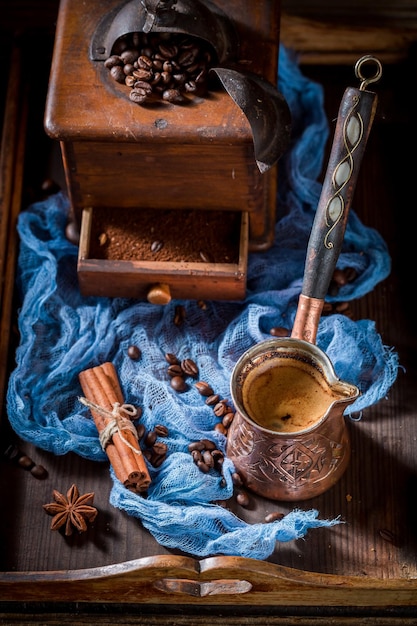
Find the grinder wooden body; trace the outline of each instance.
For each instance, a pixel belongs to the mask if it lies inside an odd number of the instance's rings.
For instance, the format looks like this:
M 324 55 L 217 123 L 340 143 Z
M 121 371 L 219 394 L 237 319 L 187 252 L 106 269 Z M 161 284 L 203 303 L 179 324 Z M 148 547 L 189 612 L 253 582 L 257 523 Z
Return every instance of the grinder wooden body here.
M 100 20 L 118 8 L 120 0 L 91 0 L 87 5 L 73 0 L 61 0 L 45 115 L 45 127 L 48 134 L 60 142 L 68 192 L 74 219 L 81 230 L 80 252 L 78 270 L 81 290 L 86 294 L 145 298 L 153 284 L 167 283 L 171 297 L 186 298 L 240 299 L 245 296 L 247 251 L 267 249 L 272 243 L 276 213 L 276 165 L 264 173 L 259 172 L 254 155 L 253 138 L 248 120 L 226 91 L 221 89 L 191 106 L 181 106 L 165 103 L 149 107 L 140 106 L 129 101 L 128 92 L 112 80 L 103 62 L 90 60 L 89 49 Z M 89 258 L 89 240 L 94 234 L 94 214 L 100 207 L 152 210 L 157 224 L 159 209 L 226 210 L 242 213 L 238 264 L 166 264 L 111 262 Z M 217 4 L 228 16 L 236 29 L 239 45 L 238 55 L 240 66 L 276 84 L 279 40 L 279 3 L 275 0 L 256 2 L 232 0 L 227 2 L 218 0 Z

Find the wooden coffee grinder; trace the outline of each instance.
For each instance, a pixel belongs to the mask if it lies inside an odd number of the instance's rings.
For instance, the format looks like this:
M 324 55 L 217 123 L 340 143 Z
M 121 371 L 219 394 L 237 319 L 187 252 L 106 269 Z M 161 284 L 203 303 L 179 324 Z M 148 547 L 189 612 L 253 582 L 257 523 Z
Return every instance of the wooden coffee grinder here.
M 83 295 L 138 298 L 162 305 L 174 299 L 238 300 L 245 298 L 248 252 L 267 249 L 273 242 L 276 213 L 276 163 L 288 145 L 291 121 L 287 104 L 276 88 L 279 42 L 280 0 L 90 0 L 86 3 L 75 0 L 61 0 L 45 114 L 45 128 L 48 135 L 60 142 L 72 218 L 79 231 L 78 280 Z M 171 228 L 175 242 L 157 236 L 166 223 L 188 224 L 194 218 L 201 234 L 201 219 L 208 234 L 230 221 L 232 230 L 228 244 L 235 254 L 219 259 L 203 249 L 197 259 L 182 256 L 183 235 Z M 150 236 L 149 257 L 118 258 L 109 252 L 113 239 L 106 231 L 106 219 L 125 241 L 133 232 L 137 241 Z M 176 250 L 176 257 L 158 257 L 162 247 L 166 254 L 170 246 Z

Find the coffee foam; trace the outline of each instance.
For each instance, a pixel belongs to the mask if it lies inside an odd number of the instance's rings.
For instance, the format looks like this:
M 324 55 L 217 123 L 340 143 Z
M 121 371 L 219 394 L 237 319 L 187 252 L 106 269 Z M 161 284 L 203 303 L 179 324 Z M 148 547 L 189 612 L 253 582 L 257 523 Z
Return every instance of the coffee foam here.
M 242 402 L 248 416 L 261 427 L 283 433 L 303 431 L 310 428 L 324 416 L 331 405 L 339 396 L 335 395 L 319 370 L 310 363 L 294 358 L 284 358 L 277 357 L 261 360 L 248 371 L 242 386 Z

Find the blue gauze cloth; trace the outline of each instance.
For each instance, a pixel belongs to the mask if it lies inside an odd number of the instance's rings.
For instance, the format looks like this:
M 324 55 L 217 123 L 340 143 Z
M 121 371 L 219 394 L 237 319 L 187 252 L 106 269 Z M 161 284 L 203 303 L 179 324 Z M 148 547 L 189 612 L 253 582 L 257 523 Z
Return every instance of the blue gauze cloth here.
M 229 398 L 230 375 L 235 362 L 246 349 L 269 336 L 272 326 L 292 327 L 302 280 L 307 243 L 321 188 L 317 180 L 320 173 L 328 131 L 321 86 L 305 78 L 288 50 L 281 46 L 278 87 L 290 106 L 293 120 L 292 145 L 280 162 L 278 209 L 281 217 L 277 220 L 274 245 L 268 251 L 249 254 L 247 296 L 244 302 L 208 302 L 205 311 L 194 301 L 173 301 L 164 307 L 137 300 L 81 297 L 77 277 L 77 248 L 64 236 L 70 203 L 64 193 L 59 193 L 42 202 L 34 203 L 19 215 L 18 228 L 20 239 L 17 280 L 21 301 L 18 318 L 20 342 L 16 352 L 16 366 L 9 379 L 7 402 L 9 421 L 19 437 L 60 456 L 72 451 L 90 460 L 107 461 L 89 410 L 78 401 L 82 393 L 78 378 L 80 372 L 111 360 L 116 367 L 125 401 L 144 409 L 141 419 L 147 431 L 162 423 L 168 427 L 168 457 L 158 469 L 148 466 L 152 480 L 147 499 L 125 489 L 109 469 L 113 483 L 109 502 L 140 520 L 161 545 L 197 556 L 232 555 L 264 559 L 273 553 L 277 541 L 288 541 L 303 537 L 309 529 L 340 523 L 336 512 L 333 520 L 319 520 L 317 511 L 295 509 L 278 522 L 249 524 L 215 502 L 233 496 L 232 463 L 226 458 L 223 468 L 225 481 L 212 469 L 207 475 L 198 470 L 188 450 L 188 443 L 205 438 L 213 439 L 219 449 L 225 451 L 225 437 L 213 429 L 218 420 L 192 384 L 187 392 L 178 394 L 169 385 L 165 353 L 196 360 L 200 380 L 206 380 L 222 398 Z M 340 314 L 321 318 L 316 344 L 327 353 L 339 377 L 358 386 L 362 394 L 349 409 L 356 413 L 384 398 L 397 376 L 398 360 L 395 351 L 383 345 L 372 320 L 353 321 Z M 340 289 L 337 298 L 341 301 L 357 298 L 369 292 L 390 273 L 390 258 L 385 244 L 377 232 L 362 225 L 358 217 L 351 211 L 338 268 L 355 267 L 359 278 Z M 177 304 L 185 306 L 186 318 L 180 327 L 172 323 Z M 128 358 L 126 349 L 134 343 L 143 351 L 138 362 Z

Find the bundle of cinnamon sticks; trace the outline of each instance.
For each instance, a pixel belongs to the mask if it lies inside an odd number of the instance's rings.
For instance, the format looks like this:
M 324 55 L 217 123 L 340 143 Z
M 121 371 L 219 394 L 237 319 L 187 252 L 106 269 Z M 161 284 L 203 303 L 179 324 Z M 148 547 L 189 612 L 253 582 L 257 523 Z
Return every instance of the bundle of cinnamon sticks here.
M 129 414 L 130 405 L 125 405 L 117 373 L 114 366 L 110 361 L 83 371 L 79 374 L 79 379 L 85 398 L 80 399 L 90 410 L 105 450 L 117 478 L 130 490 L 141 493 L 147 490 L 151 481 L 144 457 L 141 450 L 135 428 L 132 423 Z M 105 435 L 105 441 L 101 438 Z

